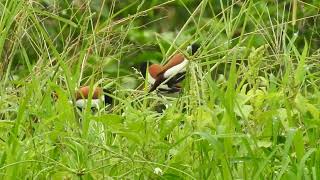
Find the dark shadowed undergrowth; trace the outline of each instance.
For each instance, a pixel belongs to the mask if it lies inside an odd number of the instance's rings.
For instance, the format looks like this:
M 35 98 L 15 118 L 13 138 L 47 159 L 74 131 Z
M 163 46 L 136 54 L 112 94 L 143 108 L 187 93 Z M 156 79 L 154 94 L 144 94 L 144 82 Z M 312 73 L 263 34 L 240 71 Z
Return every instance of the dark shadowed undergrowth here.
M 320 152 L 319 148 L 320 126 L 320 100 L 319 5 L 318 1 L 285 0 L 281 1 L 223 0 L 119 1 L 115 0 L 67 1 L 44 0 L 34 1 L 12 0 L 0 0 L 0 79 L 0 179 L 193 179 L 320 179 Z M 201 43 L 201 48 L 194 56 L 188 57 L 190 61 L 182 92 L 173 98 L 155 92 L 148 94 L 149 87 L 138 70 L 138 64 L 143 62 L 164 63 L 176 50 L 185 53 L 186 46 L 194 42 Z M 70 102 L 77 87 L 84 85 L 111 88 L 114 105 L 99 110 L 93 113 L 88 109 L 80 113 Z M 167 109 L 161 113 L 154 110 L 161 105 L 166 105 Z

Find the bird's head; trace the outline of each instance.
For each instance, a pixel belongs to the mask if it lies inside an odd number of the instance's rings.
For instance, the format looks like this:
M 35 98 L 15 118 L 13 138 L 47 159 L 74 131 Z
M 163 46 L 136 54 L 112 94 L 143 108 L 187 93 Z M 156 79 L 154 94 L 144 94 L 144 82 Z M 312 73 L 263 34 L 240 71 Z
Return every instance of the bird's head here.
M 84 86 L 80 88 L 76 91 L 76 101 L 83 102 L 84 102 L 89 99 L 89 96 L 91 96 L 93 102 L 94 101 L 100 101 L 101 103 L 101 100 L 105 102 L 104 103 L 106 106 L 110 104 L 112 104 L 113 101 L 111 96 L 109 95 L 113 93 L 112 92 L 111 90 L 99 87 L 94 88 L 92 93 L 92 97 L 91 94 L 89 93 L 90 91 L 90 87 L 88 86 Z M 82 105 L 79 106 L 83 106 L 81 103 L 78 103 Z
M 197 43 L 192 43 L 194 44 L 189 45 L 187 48 L 188 53 L 192 53 L 190 54 L 193 55 L 197 52 L 200 47 L 201 46 Z
M 109 90 L 105 88 L 103 88 L 104 100 L 105 105 L 107 106 L 109 103 L 111 105 L 113 101 L 112 97 L 109 95 L 112 94 L 111 90 Z
M 148 66 L 148 62 L 144 62 L 140 64 L 139 69 L 144 78 L 146 77 L 146 74 Z

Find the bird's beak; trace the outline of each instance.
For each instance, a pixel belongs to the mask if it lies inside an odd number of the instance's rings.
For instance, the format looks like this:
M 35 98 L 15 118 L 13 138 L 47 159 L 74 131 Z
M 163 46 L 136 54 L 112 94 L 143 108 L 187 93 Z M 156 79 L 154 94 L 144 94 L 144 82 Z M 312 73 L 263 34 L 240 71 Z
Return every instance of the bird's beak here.
M 187 48 L 187 51 L 190 55 L 192 52 L 192 46 L 190 44 Z

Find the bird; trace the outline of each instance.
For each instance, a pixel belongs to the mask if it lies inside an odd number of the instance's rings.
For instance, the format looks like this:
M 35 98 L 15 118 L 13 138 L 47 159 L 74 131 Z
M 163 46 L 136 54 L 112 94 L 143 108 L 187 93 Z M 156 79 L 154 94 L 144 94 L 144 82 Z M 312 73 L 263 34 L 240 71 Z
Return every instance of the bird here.
M 146 73 L 148 72 L 148 83 L 152 85 L 156 82 L 157 75 L 161 72 L 163 68 L 161 65 L 157 64 L 153 64 L 148 67 L 148 63 L 145 62 L 140 65 L 140 70 L 145 79 L 146 77 Z M 179 79 L 180 75 L 184 75 L 183 74 L 179 74 L 168 81 L 164 84 L 159 85 L 158 90 L 162 92 L 166 92 L 171 93 L 179 91 L 177 86 L 178 81 L 175 81 Z M 147 70 L 148 68 L 148 71 Z
M 91 109 L 99 109 L 102 104 L 104 103 L 105 106 L 113 104 L 112 103 L 112 97 L 111 97 L 107 94 L 111 94 L 112 93 L 108 90 L 100 87 L 94 87 L 93 90 L 91 100 Z M 90 93 L 90 86 L 85 86 L 81 87 L 76 91 L 75 96 L 76 101 L 75 102 L 77 107 L 81 110 L 87 106 L 87 103 L 90 96 L 89 91 Z
M 185 79 L 186 68 L 189 61 L 182 53 L 177 53 L 171 57 L 167 64 L 163 65 L 164 66 L 157 64 L 152 64 L 148 67 L 148 63 L 144 63 L 140 66 L 140 70 L 144 76 L 145 78 L 147 71 L 148 73 L 148 82 L 152 85 L 149 91 L 150 92 L 155 91 L 153 90 L 159 89 L 159 91 L 165 91 L 170 93 L 178 92 L 181 90 L 181 86 L 178 83 Z M 187 51 L 193 55 L 195 54 L 200 47 L 197 43 L 194 43 L 187 47 Z

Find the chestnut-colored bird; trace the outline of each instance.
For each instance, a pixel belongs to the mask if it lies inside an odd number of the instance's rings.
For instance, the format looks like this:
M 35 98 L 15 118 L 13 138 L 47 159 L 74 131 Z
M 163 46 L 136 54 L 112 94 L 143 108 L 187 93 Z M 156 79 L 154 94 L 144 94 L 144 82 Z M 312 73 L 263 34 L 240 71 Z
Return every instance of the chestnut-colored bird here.
M 99 104 L 100 106 L 103 102 L 105 105 L 112 104 L 112 99 L 107 93 L 111 94 L 109 93 L 111 92 L 107 90 L 99 87 L 97 87 L 93 89 L 91 100 L 91 108 L 99 108 Z M 86 107 L 89 97 L 90 87 L 88 86 L 83 86 L 76 91 L 76 96 L 75 94 L 76 100 L 76 106 L 82 109 Z
M 143 63 L 140 67 L 140 69 L 142 73 L 142 74 L 146 79 L 146 73 L 148 73 L 148 83 L 152 86 L 155 84 L 157 76 L 163 69 L 163 68 L 161 65 L 157 64 L 153 64 L 149 66 L 149 68 L 146 66 L 148 65 L 147 63 Z M 164 84 L 160 84 L 158 88 L 159 91 L 164 92 L 170 93 L 174 92 L 178 92 L 180 89 L 179 85 L 176 83 L 179 83 L 184 77 L 184 73 L 179 73 L 170 79 Z M 147 70 L 148 68 L 148 72 Z
M 148 71 L 146 70 L 147 68 L 147 63 L 142 64 L 141 69 L 142 74 L 145 76 L 146 72 L 149 72 L 148 81 L 152 86 L 149 92 L 151 92 L 158 88 L 160 91 L 175 92 L 179 92 L 181 88 L 178 83 L 182 81 L 185 77 L 186 67 L 189 61 L 188 61 L 182 53 L 178 53 L 173 56 L 172 57 L 168 62 L 168 63 L 163 66 L 162 66 L 158 64 L 153 64 L 149 66 Z M 199 44 L 193 44 L 189 46 L 188 45 L 187 51 L 188 51 L 193 55 L 196 53 L 199 48 Z M 162 82 L 167 81 L 164 83 Z

